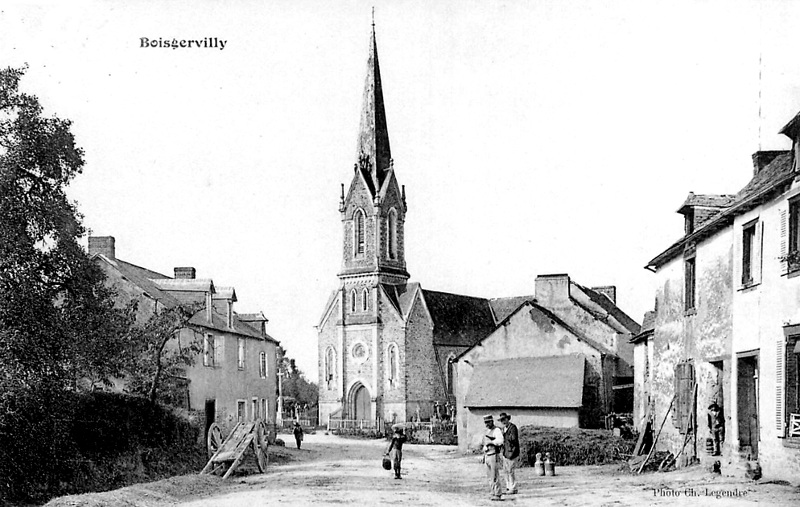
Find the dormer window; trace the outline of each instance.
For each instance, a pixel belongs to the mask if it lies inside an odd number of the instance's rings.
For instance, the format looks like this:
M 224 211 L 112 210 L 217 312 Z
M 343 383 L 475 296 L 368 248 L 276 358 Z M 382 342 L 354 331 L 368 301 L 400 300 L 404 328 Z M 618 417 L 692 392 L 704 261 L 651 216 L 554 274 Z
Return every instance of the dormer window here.
M 354 247 L 355 255 L 363 255 L 365 251 L 365 219 L 363 211 L 359 209 L 356 211 L 354 219 L 354 228 L 355 226 L 354 237 L 355 243 Z
M 685 219 L 685 234 L 688 235 L 694 232 L 694 209 L 689 209 L 684 213 Z

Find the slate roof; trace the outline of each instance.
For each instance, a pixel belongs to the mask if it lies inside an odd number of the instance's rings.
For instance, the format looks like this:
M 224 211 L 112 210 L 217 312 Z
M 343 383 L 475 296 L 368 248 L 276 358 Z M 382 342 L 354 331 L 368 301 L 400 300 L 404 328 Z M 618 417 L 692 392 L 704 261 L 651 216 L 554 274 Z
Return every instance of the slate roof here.
M 630 340 L 631 343 L 635 343 L 641 341 L 646 338 L 653 334 L 655 327 L 655 323 L 656 311 L 647 311 L 644 315 L 642 327 L 640 332 Z
M 180 301 L 169 293 L 161 289 L 152 279 L 157 279 L 168 278 L 160 274 L 118 259 L 110 259 L 102 254 L 96 254 L 95 257 L 100 257 L 109 264 L 117 269 L 124 278 L 136 285 L 149 296 L 156 300 L 167 308 L 172 308 L 176 306 L 180 306 Z
M 487 299 L 434 291 L 423 289 L 423 296 L 434 323 L 433 336 L 434 345 L 442 345 L 468 347 L 473 345 L 492 332 L 495 328 L 495 323 L 489 303 Z
M 673 258 L 683 253 L 683 248 L 687 243 L 701 240 L 732 223 L 734 217 L 751 209 L 772 196 L 773 192 L 780 190 L 784 185 L 789 184 L 795 175 L 793 168 L 791 151 L 784 151 L 758 172 L 734 197 L 729 207 L 725 209 L 692 233 L 683 237 L 653 259 L 647 264 L 646 269 L 657 269 Z
M 535 296 L 532 295 L 528 296 L 520 296 L 490 299 L 489 303 L 494 315 L 495 324 L 498 325 L 517 310 L 520 306 L 529 301 L 535 300 Z
M 633 334 L 637 334 L 640 330 L 640 325 L 631 318 L 607 297 L 606 296 L 586 287 L 570 282 L 577 286 L 596 304 L 602 307 L 604 311 L 610 315 L 623 325 L 627 330 Z
M 413 283 L 401 284 L 380 284 L 392 303 L 405 320 L 411 311 L 415 294 L 419 287 L 419 283 L 411 282 Z
M 680 214 L 686 207 L 700 207 L 723 208 L 729 207 L 734 202 L 735 196 L 727 194 L 695 194 L 691 191 L 686 200 L 678 211 Z
M 565 408 L 578 408 L 582 406 L 585 357 L 579 354 L 572 355 L 510 359 L 478 363 L 475 366 L 467 395 L 464 403 L 466 407 Z
M 215 286 L 213 296 L 212 294 L 212 299 L 226 300 L 230 299 L 235 302 L 239 301 L 238 300 L 235 291 L 233 287 L 225 287 Z

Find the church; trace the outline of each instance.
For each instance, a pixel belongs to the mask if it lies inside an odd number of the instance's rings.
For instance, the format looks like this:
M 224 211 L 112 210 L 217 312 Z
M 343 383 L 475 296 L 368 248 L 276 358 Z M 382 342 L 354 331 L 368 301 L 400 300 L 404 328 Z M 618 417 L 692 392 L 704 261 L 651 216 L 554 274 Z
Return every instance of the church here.
M 324 424 L 329 418 L 368 421 L 406 421 L 446 415 L 441 407 L 456 407 L 457 359 L 496 331 L 515 310 L 533 301 L 535 296 L 488 299 L 428 290 L 409 280 L 405 257 L 405 222 L 407 207 L 405 188 L 398 183 L 390 148 L 374 25 L 373 24 L 353 177 L 346 194 L 343 184 L 339 206 L 343 230 L 342 259 L 338 289 L 332 292 L 318 324 L 319 382 L 319 421 Z M 599 310 L 583 312 L 580 319 L 592 322 L 614 336 L 614 343 L 623 344 L 638 331 L 638 325 L 625 316 L 624 325 L 610 326 L 608 314 L 598 305 Z M 605 306 L 617 309 L 607 290 L 580 288 L 594 296 L 609 300 Z M 633 375 L 624 368 L 632 361 L 632 349 L 630 359 L 620 357 L 619 371 L 627 377 Z

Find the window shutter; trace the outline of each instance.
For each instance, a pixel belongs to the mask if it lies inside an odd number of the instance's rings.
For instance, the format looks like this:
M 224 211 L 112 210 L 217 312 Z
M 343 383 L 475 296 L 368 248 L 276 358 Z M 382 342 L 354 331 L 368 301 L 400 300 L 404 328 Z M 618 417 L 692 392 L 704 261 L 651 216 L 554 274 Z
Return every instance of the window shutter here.
M 785 374 L 785 347 L 784 342 L 781 338 L 776 345 L 776 429 L 778 429 L 778 438 L 784 438 L 785 434 L 785 401 L 784 396 Z
M 734 287 L 739 287 L 745 284 L 744 275 L 744 244 L 745 228 L 739 227 L 734 229 L 735 238 L 733 242 L 733 263 Z
M 762 270 L 763 248 L 763 239 L 764 225 L 763 221 L 759 221 L 756 226 L 754 242 L 752 265 L 753 281 L 755 283 L 760 283 L 762 280 Z
M 780 227 L 780 274 L 786 274 L 788 271 L 788 263 L 785 259 L 788 252 L 788 207 L 786 203 L 782 203 L 779 211 Z
M 213 341 L 214 352 L 213 365 L 221 365 L 223 362 L 223 336 L 214 336 Z

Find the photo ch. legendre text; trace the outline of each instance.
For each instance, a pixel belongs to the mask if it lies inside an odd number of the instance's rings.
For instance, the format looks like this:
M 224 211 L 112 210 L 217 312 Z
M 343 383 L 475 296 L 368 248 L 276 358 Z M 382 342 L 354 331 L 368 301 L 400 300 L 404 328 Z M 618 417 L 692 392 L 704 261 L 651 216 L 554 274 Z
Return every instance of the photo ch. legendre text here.
M 154 38 L 140 37 L 140 48 L 169 48 L 173 49 L 185 48 L 216 49 L 223 50 L 228 41 L 213 37 L 208 37 L 200 39 Z

